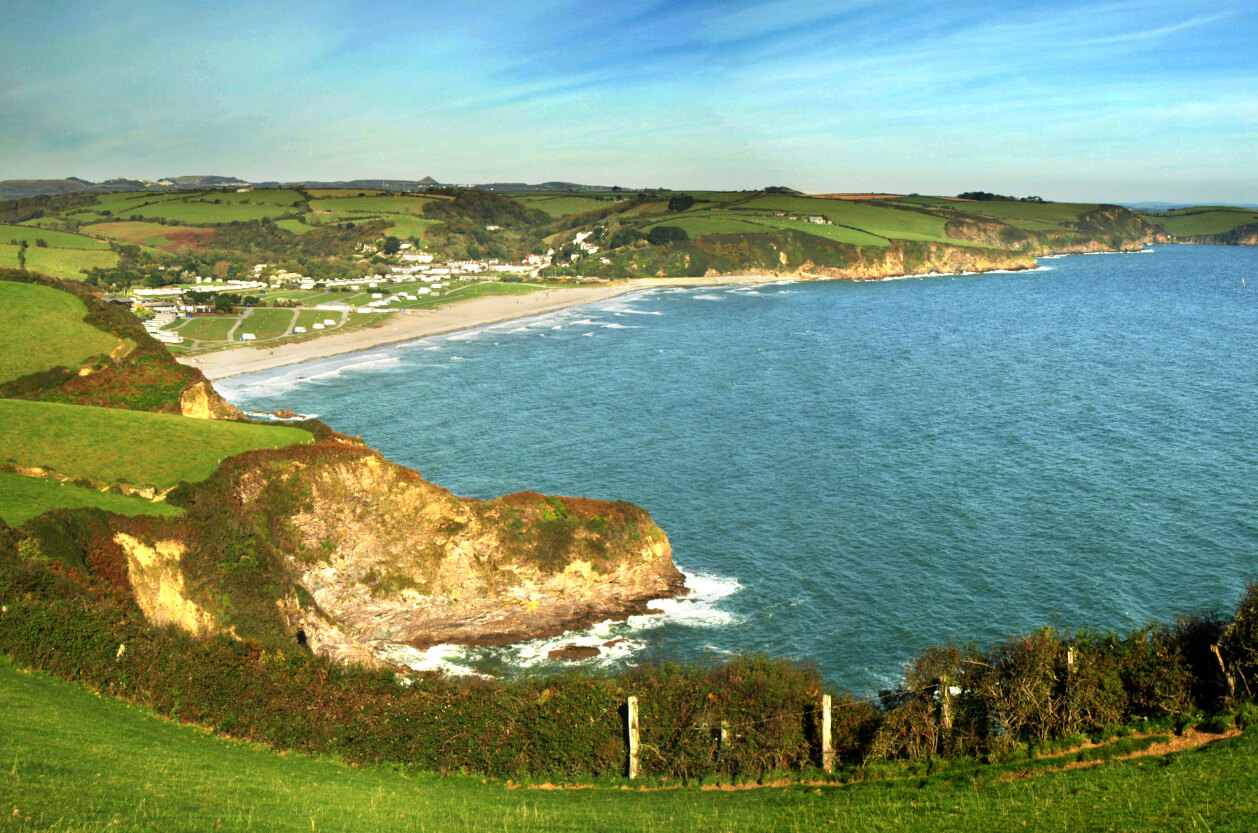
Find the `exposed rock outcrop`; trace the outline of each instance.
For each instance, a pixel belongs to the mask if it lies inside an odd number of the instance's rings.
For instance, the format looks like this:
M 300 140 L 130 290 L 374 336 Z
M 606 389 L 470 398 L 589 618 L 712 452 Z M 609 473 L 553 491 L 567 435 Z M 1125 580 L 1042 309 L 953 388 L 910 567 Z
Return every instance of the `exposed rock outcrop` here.
M 203 419 L 243 419 L 243 414 L 237 408 L 226 401 L 215 391 L 210 383 L 202 377 L 200 381 L 193 383 L 180 394 L 179 404 L 182 416 Z
M 641 509 L 630 504 L 519 493 L 488 501 L 460 498 L 360 445 L 348 445 L 333 436 L 312 447 L 259 453 L 256 460 L 229 473 L 233 502 L 257 524 L 273 530 L 284 571 L 298 590 L 279 605 L 292 632 L 301 627 L 312 650 L 341 659 L 363 659 L 372 647 L 388 642 L 424 647 L 439 643 L 496 644 L 554 635 L 595 622 L 645 612 L 649 600 L 684 594 L 684 578 L 673 563 L 667 537 Z

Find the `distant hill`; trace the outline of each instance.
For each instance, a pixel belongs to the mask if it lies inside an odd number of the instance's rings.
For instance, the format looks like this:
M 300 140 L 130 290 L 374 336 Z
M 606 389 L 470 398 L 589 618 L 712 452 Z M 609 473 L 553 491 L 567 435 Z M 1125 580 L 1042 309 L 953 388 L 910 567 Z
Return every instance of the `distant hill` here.
M 209 175 L 171 177 L 155 180 L 117 178 L 95 183 L 76 177 L 57 179 L 0 180 L 0 201 L 27 197 L 73 193 L 111 193 L 141 191 L 170 191 L 224 187 L 245 187 L 250 184 L 238 178 Z

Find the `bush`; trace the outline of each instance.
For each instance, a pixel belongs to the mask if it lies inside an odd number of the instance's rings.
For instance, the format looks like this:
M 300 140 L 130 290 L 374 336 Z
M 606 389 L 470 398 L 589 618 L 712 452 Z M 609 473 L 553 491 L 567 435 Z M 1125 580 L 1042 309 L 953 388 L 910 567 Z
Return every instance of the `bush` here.
M 685 229 L 675 226 L 656 226 L 650 230 L 647 236 L 648 241 L 653 245 L 660 246 L 675 242 L 683 242 L 690 239 Z

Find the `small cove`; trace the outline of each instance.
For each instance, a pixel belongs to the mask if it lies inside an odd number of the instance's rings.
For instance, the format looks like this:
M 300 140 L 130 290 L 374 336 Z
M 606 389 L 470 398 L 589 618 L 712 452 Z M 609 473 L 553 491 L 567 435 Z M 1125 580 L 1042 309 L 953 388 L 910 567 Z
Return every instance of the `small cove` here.
M 864 692 L 895 681 L 902 663 L 924 647 L 951 639 L 989 640 L 1047 625 L 1075 628 L 1127 627 L 1211 606 L 1230 606 L 1258 570 L 1258 456 L 1253 353 L 1258 331 L 1258 250 L 1231 247 L 1167 246 L 1143 254 L 1054 257 L 1036 272 L 929 277 L 870 283 L 828 282 L 654 290 L 527 319 L 221 381 L 215 386 L 241 407 L 311 413 L 459 494 L 485 498 L 523 489 L 637 502 L 670 534 L 676 560 L 700 592 L 661 615 L 604 625 L 581 638 L 597 645 L 623 638 L 591 665 L 753 651 L 812 660 L 834 684 Z M 558 668 L 543 657 L 564 639 L 496 649 L 433 649 L 431 662 L 488 672 Z

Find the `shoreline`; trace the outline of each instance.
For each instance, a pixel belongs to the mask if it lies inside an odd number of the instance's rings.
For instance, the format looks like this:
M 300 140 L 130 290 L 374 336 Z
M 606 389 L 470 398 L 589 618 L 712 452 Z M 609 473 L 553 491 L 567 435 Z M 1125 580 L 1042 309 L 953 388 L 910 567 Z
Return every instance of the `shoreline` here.
M 456 332 L 598 302 L 629 293 L 664 286 L 699 286 L 775 282 L 783 279 L 765 276 L 729 276 L 716 278 L 690 278 L 639 279 L 609 286 L 589 287 L 559 287 L 523 295 L 483 296 L 424 311 L 397 311 L 381 325 L 343 333 L 334 333 L 309 340 L 266 347 L 236 347 L 176 358 L 179 363 L 199 369 L 211 382 L 223 379 L 371 349 L 376 347 Z

